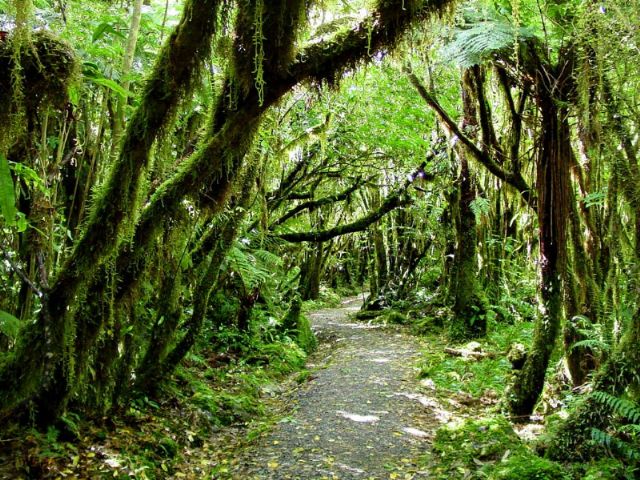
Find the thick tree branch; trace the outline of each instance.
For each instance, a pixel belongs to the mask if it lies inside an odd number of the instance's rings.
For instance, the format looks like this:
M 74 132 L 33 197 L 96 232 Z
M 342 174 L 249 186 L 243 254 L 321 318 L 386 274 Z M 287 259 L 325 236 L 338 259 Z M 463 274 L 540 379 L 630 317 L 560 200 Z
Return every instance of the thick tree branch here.
M 350 197 L 352 193 L 362 186 L 363 182 L 361 178 L 358 178 L 352 186 L 339 193 L 316 200 L 307 201 L 296 206 L 273 223 L 270 227 L 274 227 L 284 223 L 304 210 L 314 210 L 322 206 L 346 200 Z
M 380 207 L 376 210 L 361 218 L 349 224 L 338 226 L 325 230 L 313 232 L 305 232 L 276 234 L 272 235 L 292 243 L 309 242 L 323 242 L 339 236 L 365 230 L 371 225 L 379 220 L 394 209 L 410 204 L 411 200 L 397 192 L 387 197 Z
M 495 176 L 518 190 L 528 205 L 535 209 L 535 198 L 533 197 L 531 189 L 519 172 L 511 172 L 506 170 L 494 161 L 488 153 L 478 148 L 473 141 L 460 130 L 456 124 L 449 116 L 435 98 L 429 93 L 413 72 L 407 72 L 411 82 L 425 102 L 435 111 L 438 117 L 451 133 L 457 137 L 477 161 L 490 171 Z

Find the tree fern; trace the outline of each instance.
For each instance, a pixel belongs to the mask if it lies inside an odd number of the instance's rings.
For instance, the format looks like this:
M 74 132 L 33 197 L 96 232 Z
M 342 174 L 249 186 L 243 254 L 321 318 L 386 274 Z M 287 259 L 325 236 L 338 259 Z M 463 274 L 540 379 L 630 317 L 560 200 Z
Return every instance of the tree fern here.
M 496 19 L 489 19 L 470 24 L 468 28 L 460 28 L 454 32 L 454 39 L 441 52 L 446 59 L 453 61 L 465 69 L 480 64 L 489 59 L 496 53 L 511 48 L 521 39 L 531 38 L 534 36 L 531 30 L 523 27 L 517 28 L 505 21 Z
M 261 286 L 267 282 L 281 265 L 282 261 L 280 257 L 268 251 L 260 249 L 253 250 L 244 246 L 241 241 L 235 244 L 229 251 L 227 255 L 227 263 L 228 267 L 239 275 L 246 288 L 251 289 Z

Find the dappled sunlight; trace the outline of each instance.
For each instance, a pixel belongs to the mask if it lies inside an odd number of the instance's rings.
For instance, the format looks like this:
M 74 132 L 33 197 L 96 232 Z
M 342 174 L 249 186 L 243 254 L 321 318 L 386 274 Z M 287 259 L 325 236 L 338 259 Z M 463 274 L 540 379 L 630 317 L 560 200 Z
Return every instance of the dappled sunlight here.
M 364 415 L 354 414 L 343 411 L 337 411 L 336 413 L 340 416 L 347 419 L 360 423 L 375 423 L 379 421 L 380 417 L 373 415 Z
M 369 360 L 369 361 L 375 363 L 387 363 L 391 361 L 390 359 L 386 358 L 374 358 Z
M 410 427 L 404 427 L 402 430 L 410 435 L 417 437 L 423 438 L 427 438 L 432 436 L 432 434 L 430 434 L 422 430 L 416 428 Z

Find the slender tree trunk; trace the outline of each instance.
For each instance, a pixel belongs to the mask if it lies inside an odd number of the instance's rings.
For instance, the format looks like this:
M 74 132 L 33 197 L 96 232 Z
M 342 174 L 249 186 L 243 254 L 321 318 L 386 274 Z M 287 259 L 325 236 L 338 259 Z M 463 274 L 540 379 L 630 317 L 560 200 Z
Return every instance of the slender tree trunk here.
M 124 80 L 122 86 L 127 92 L 130 87 L 130 81 L 128 78 L 132 69 L 135 51 L 138 40 L 142 10 L 143 0 L 134 0 L 128 37 L 123 59 L 121 71 L 121 75 Z M 128 102 L 128 98 L 119 98 L 117 104 L 116 114 L 114 118 L 111 149 L 112 155 L 117 154 L 125 121 L 125 108 Z
M 460 164 L 459 174 L 456 183 L 458 187 L 457 192 L 453 197 L 455 204 L 454 210 L 455 214 L 456 246 L 453 261 L 451 291 L 450 295 L 453 301 L 453 307 L 454 317 L 450 326 L 449 333 L 450 337 L 457 340 L 480 337 L 486 335 L 486 315 L 487 309 L 485 297 L 478 280 L 477 245 L 477 233 L 475 215 L 471 207 L 473 202 L 476 198 L 476 192 L 473 185 L 466 152 L 460 149 L 458 156 Z M 472 84 L 472 73 L 469 69 L 464 71 L 463 78 L 463 108 L 464 112 L 463 129 L 477 126 L 475 103 Z

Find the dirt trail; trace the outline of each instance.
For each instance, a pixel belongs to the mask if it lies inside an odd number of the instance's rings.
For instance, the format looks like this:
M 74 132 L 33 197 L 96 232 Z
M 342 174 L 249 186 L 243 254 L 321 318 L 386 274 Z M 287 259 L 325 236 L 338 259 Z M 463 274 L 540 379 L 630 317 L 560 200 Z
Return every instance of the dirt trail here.
M 235 478 L 250 479 L 386 479 L 390 478 L 411 479 L 428 478 L 428 473 L 417 468 L 414 462 L 417 457 L 428 452 L 433 432 L 440 423 L 435 417 L 434 402 L 418 391 L 419 383 L 416 377 L 415 364 L 419 357 L 420 341 L 416 338 L 394 330 L 385 329 L 350 320 L 347 315 L 360 309 L 361 300 L 349 299 L 340 308 L 324 310 L 311 314 L 312 324 L 321 342 L 332 344 L 311 358 L 309 367 L 313 372 L 311 379 L 295 396 L 292 413 L 239 459 L 241 473 Z

